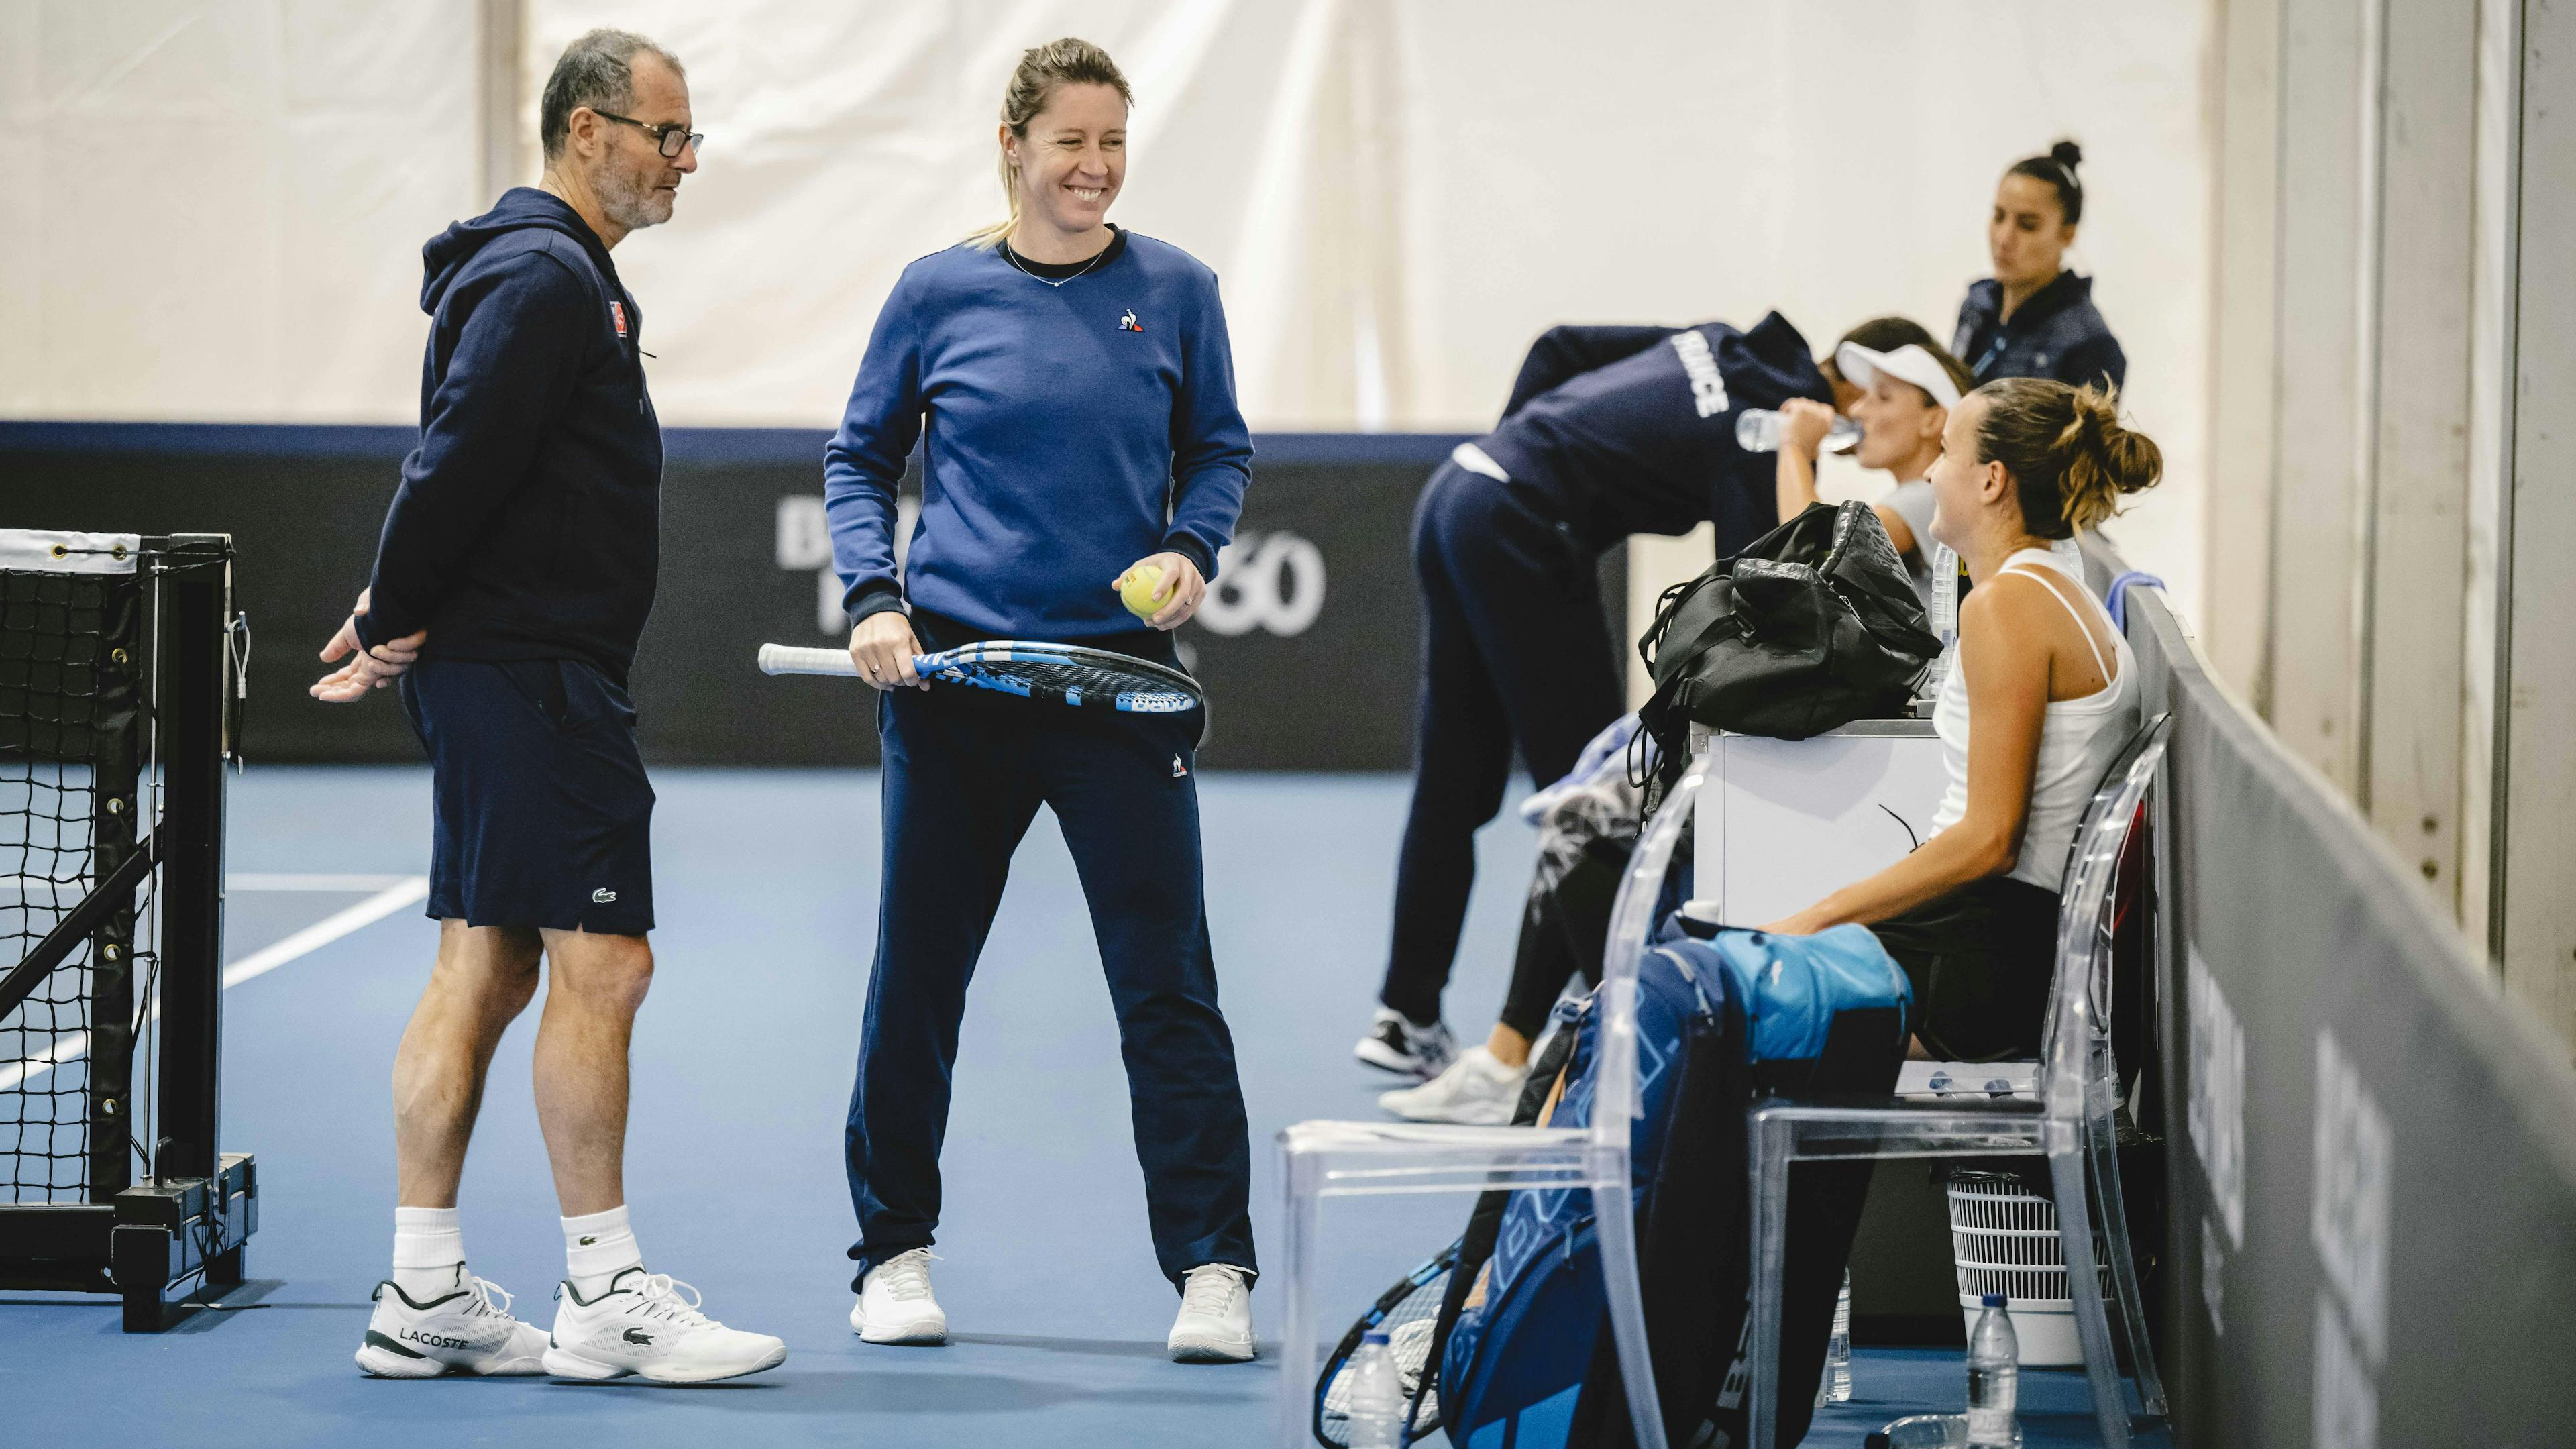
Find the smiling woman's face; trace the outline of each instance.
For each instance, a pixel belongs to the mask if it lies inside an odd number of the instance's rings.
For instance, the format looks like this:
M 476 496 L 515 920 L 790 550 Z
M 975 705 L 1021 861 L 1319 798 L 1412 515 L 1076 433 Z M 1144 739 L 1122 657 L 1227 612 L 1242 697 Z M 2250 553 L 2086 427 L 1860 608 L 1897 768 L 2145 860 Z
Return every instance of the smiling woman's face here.
M 1002 141 L 1016 162 L 1022 218 L 1072 237 L 1099 227 L 1123 183 L 1126 155 L 1127 106 L 1115 88 L 1103 84 L 1060 85 L 1040 113 L 1030 120 L 1025 137 L 1014 136 L 1004 127 Z

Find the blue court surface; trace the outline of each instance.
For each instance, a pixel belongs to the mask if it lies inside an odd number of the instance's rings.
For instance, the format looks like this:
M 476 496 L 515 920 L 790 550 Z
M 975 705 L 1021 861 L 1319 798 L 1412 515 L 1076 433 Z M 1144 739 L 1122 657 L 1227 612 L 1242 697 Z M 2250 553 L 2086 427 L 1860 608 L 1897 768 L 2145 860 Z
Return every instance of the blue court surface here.
M 1245 1368 L 1171 1365 L 1161 1343 L 1177 1301 L 1151 1258 L 1113 1023 L 1072 864 L 1047 820 L 1031 831 L 971 997 L 945 1159 L 947 1206 L 935 1279 L 955 1337 L 946 1349 L 866 1347 L 847 1330 L 850 1212 L 838 1152 L 874 926 L 878 851 L 873 773 L 666 770 L 657 774 L 658 977 L 638 1028 L 627 1191 L 650 1265 L 700 1286 L 711 1315 L 788 1340 L 786 1366 L 753 1379 L 695 1389 L 517 1380 L 366 1381 L 351 1365 L 391 1240 L 390 1061 L 435 943 L 407 881 L 426 869 L 429 782 L 420 770 L 253 767 L 233 789 L 229 958 L 270 966 L 227 993 L 225 1146 L 258 1155 L 264 1199 L 246 1287 L 168 1335 L 124 1336 L 111 1300 L 0 1295 L 0 1414 L 12 1442 L 41 1445 L 978 1445 L 1260 1445 L 1274 1434 L 1276 1293 L 1255 1291 L 1265 1361 Z M 1256 1219 L 1265 1253 L 1276 1247 L 1272 1134 L 1304 1117 L 1370 1116 L 1383 1081 L 1348 1056 L 1374 998 L 1406 786 L 1399 778 L 1216 774 L 1203 782 L 1213 935 L 1254 1131 Z M 527 1080 L 534 1011 L 514 1027 L 496 1062 L 460 1205 L 473 1268 L 517 1293 L 521 1316 L 547 1323 L 562 1247 Z M 1335 1204 L 1326 1220 L 1334 1313 L 1355 1312 L 1464 1222 L 1464 1197 Z M 1482 1032 L 1502 996 L 1532 840 L 1509 816 L 1482 839 L 1483 873 L 1449 1013 L 1464 1033 Z M 1890 1416 L 1961 1405 L 1965 1378 L 1955 1352 L 1862 1351 L 1855 1402 L 1823 1414 L 1807 1443 L 1848 1447 Z M 2095 1442 L 2080 1373 L 2024 1374 L 2025 1436 L 2033 1446 Z

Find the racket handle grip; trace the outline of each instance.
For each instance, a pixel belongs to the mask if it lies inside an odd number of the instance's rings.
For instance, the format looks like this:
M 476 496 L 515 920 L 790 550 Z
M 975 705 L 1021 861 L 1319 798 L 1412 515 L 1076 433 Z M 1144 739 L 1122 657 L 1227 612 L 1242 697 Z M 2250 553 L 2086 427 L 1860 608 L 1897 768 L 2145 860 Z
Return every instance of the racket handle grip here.
M 793 674 L 832 675 L 855 677 L 858 673 L 857 665 L 846 649 L 792 646 L 769 643 L 761 646 L 758 656 L 759 670 L 768 675 Z

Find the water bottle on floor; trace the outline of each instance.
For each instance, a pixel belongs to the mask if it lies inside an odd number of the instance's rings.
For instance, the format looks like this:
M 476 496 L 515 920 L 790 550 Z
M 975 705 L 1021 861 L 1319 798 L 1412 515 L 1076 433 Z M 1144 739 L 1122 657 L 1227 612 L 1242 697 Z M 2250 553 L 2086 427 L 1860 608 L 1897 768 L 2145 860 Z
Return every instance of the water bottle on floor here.
M 1967 1443 L 1964 1415 L 1955 1414 L 1924 1414 L 1900 1418 L 1864 1436 L 1864 1449 L 1964 1449 Z
M 1364 1335 L 1362 1347 L 1351 1359 L 1347 1370 L 1351 1380 L 1348 1416 L 1347 1449 L 1403 1449 L 1403 1426 L 1408 1404 L 1400 1373 L 1389 1347 L 1389 1334 L 1373 1329 Z
M 1968 1341 L 1968 1376 L 1967 1442 L 1971 1449 L 2019 1449 L 2022 1440 L 2017 1421 L 2018 1346 L 2005 1295 L 1988 1293 Z
M 1749 408 L 1738 412 L 1736 422 L 1736 439 L 1741 450 L 1748 453 L 1769 453 L 1778 451 L 1781 434 L 1781 414 L 1774 410 Z M 1843 453 L 1857 444 L 1861 436 L 1861 428 L 1849 419 L 1837 416 L 1822 444 L 1822 452 Z
M 1850 1320 L 1851 1281 L 1848 1269 L 1839 1293 L 1827 1355 L 1816 1401 L 1817 1407 L 1848 1402 L 1852 1397 Z

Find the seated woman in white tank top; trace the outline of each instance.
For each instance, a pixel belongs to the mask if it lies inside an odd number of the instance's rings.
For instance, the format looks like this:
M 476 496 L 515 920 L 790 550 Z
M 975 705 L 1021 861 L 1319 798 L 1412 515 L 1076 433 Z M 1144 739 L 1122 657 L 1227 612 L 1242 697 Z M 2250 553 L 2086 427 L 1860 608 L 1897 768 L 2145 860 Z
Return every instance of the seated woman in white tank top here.
M 2141 723 L 2134 658 L 2099 603 L 2051 557 L 2047 545 L 2111 516 L 2119 495 L 2150 487 L 2160 476 L 2160 452 L 2151 440 L 2120 425 L 2114 396 L 2049 380 L 2020 378 L 1988 382 L 1950 409 L 1940 460 L 1929 474 L 1937 504 L 1930 531 L 1963 559 L 1975 587 L 1960 606 L 1958 652 L 1934 711 L 1949 782 L 1930 837 L 1905 859 L 1766 929 L 1804 935 L 1853 921 L 1870 926 L 1913 982 L 1918 1049 L 1943 1060 L 2001 1060 L 2035 1054 L 2052 973 L 2059 886 L 2077 823 L 2101 776 Z

